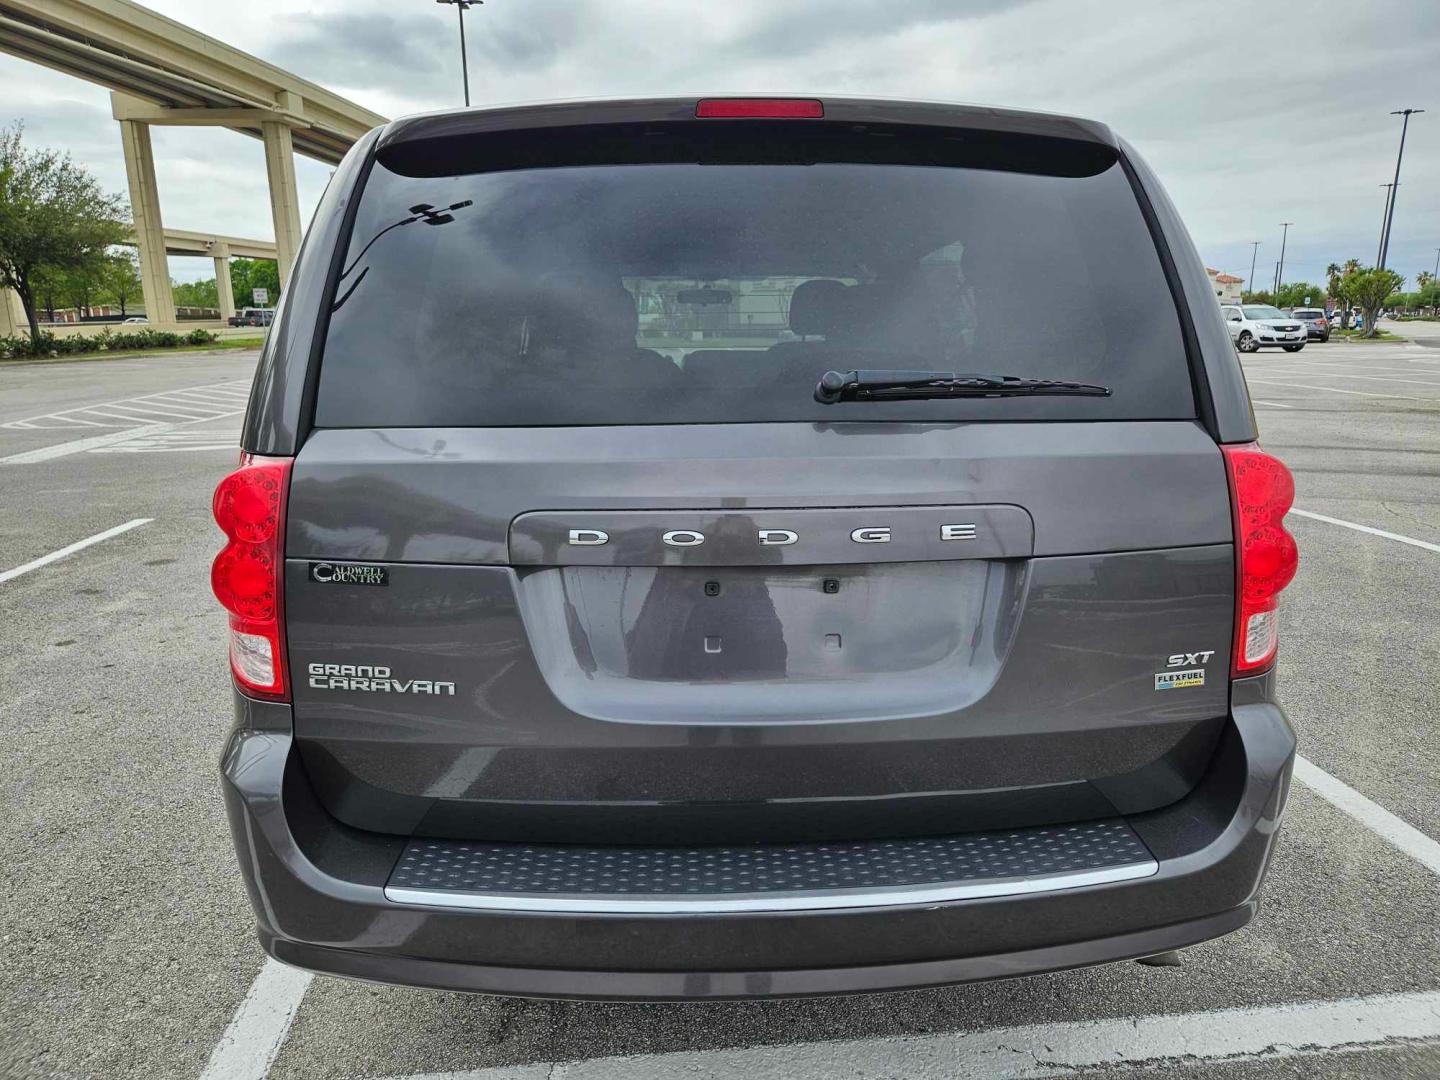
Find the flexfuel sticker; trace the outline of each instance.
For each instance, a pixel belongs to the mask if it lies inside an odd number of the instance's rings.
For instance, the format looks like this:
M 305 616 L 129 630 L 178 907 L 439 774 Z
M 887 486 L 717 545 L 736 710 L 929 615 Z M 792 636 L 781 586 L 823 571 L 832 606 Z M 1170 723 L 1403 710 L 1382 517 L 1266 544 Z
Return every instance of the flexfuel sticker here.
M 1155 674 L 1155 690 L 1167 690 L 1180 688 L 1204 686 L 1205 682 L 1205 673 L 1204 668 L 1180 671 L 1170 671 Z

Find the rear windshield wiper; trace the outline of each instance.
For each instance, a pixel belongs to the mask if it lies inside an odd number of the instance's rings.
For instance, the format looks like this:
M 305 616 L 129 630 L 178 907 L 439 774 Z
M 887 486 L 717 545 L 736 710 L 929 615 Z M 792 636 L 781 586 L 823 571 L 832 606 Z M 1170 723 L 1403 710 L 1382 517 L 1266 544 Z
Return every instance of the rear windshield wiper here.
M 819 380 L 814 395 L 816 401 L 824 405 L 852 401 L 912 400 L 954 397 L 987 397 L 1052 395 L 1109 396 L 1112 391 L 1106 386 L 1062 380 L 1028 378 L 1006 375 L 960 374 L 949 372 L 894 370 L 877 370 L 827 371 Z

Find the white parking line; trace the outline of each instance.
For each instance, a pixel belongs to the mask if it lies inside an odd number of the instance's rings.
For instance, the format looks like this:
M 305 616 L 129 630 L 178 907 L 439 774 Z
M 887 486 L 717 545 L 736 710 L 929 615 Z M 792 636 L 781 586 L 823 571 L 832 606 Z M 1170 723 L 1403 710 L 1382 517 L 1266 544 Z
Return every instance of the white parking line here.
M 1384 995 L 1338 1001 L 1004 1028 L 916 1037 L 855 1040 L 605 1058 L 413 1076 L 407 1080 L 664 1080 L 680 1076 L 690 1080 L 740 1076 L 802 1080 L 893 1080 L 982 1076 L 990 1080 L 1033 1080 L 1071 1075 L 1082 1070 L 1159 1068 L 1208 1061 L 1231 1063 L 1297 1058 L 1440 1040 L 1440 992 Z
M 88 547 L 149 523 L 154 519 L 141 518 L 130 521 L 69 545 L 17 567 L 0 573 L 0 583 L 8 582 L 25 574 L 65 558 Z
M 1290 513 L 1376 536 L 1434 552 L 1440 554 L 1440 545 L 1400 534 L 1390 532 L 1373 527 L 1297 508 L 1291 508 Z
M 0 465 L 12 465 L 31 464 L 118 444 L 136 438 L 150 436 L 171 430 L 172 424 L 158 424 L 124 430 L 53 445 L 0 458 Z
M 29 417 L 0 424 L 0 428 L 22 429 L 29 430 L 63 428 L 77 423 L 94 425 L 96 417 L 108 417 L 134 423 L 136 418 L 105 411 L 113 409 L 143 410 L 192 419 L 204 410 L 203 418 L 242 413 L 249 395 L 249 384 L 232 381 L 177 389 L 61 410 Z M 179 401 L 165 400 L 177 394 L 187 395 Z M 103 426 L 121 426 L 111 423 Z
M 1306 759 L 1297 755 L 1293 775 L 1319 795 L 1436 874 L 1440 874 L 1440 843 L 1431 838 Z
M 244 999 L 211 1055 L 199 1080 L 262 1080 L 267 1074 L 284 1041 L 301 1001 L 313 978 L 312 973 L 286 966 L 268 957 Z
M 1256 399 L 1252 399 L 1252 403 L 1258 405 L 1286 409 L 1292 409 L 1297 407 L 1294 405 Z
M 1440 843 L 1428 836 L 1306 759 L 1296 756 L 1294 776 L 1318 794 L 1405 853 L 1420 862 L 1433 872 L 1440 874 Z M 1440 545 L 1365 525 L 1293 507 L 1290 513 L 1412 546 L 1440 554 Z
M 1395 394 L 1380 394 L 1354 391 L 1324 386 L 1320 386 L 1260 378 L 1247 377 L 1247 382 L 1270 385 L 1296 387 L 1349 395 L 1377 398 L 1410 400 L 1417 401 L 1434 401 L 1437 399 L 1425 398 Z
M 1333 379 L 1344 379 L 1364 381 L 1376 381 L 1386 383 L 1402 383 L 1436 387 L 1440 387 L 1440 380 L 1420 380 L 1406 377 L 1400 373 L 1356 374 L 1328 371 L 1311 371 L 1268 371 L 1267 374 L 1276 374 L 1286 378 L 1301 377 L 1317 377 Z
M 140 435 L 119 442 L 90 448 L 89 453 L 165 453 L 221 450 L 231 452 L 237 451 L 240 443 L 240 433 L 238 429 L 190 431 L 164 431 Z

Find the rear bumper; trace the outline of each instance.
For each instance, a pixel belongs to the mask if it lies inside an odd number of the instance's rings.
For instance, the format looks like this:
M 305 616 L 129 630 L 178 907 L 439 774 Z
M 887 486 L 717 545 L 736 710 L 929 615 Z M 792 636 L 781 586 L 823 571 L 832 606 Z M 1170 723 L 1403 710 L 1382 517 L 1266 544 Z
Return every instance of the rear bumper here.
M 1209 771 L 1191 795 L 1172 806 L 1126 819 L 1155 856 L 1159 870 L 1145 878 L 1020 895 L 847 910 L 661 914 L 457 910 L 388 900 L 384 888 L 404 841 L 349 829 L 330 818 L 315 799 L 289 738 L 288 708 L 241 700 L 242 721 L 228 743 L 222 766 L 228 813 L 265 950 L 280 961 L 334 975 L 444 989 L 531 996 L 638 999 L 696 999 L 881 991 L 1014 976 L 1134 958 L 1194 944 L 1235 930 L 1252 919 L 1286 797 L 1295 742 L 1281 709 L 1265 701 L 1236 706 Z

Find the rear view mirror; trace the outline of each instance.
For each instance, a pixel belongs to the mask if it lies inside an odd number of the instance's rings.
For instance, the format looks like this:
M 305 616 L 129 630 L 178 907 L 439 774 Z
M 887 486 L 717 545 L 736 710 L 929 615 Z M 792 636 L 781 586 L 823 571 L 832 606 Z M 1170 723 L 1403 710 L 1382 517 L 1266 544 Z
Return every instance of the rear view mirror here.
M 727 290 L 703 288 L 699 289 L 682 290 L 678 292 L 676 298 L 678 303 L 696 305 L 729 305 L 732 300 L 732 294 Z

